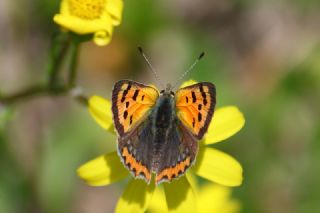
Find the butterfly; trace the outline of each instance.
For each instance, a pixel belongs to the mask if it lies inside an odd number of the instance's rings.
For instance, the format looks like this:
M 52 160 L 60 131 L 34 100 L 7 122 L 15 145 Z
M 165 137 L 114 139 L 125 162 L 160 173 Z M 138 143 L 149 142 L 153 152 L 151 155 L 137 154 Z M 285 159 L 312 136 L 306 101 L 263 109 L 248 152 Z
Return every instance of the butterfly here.
M 153 86 L 150 86 L 130 80 L 120 80 L 114 86 L 112 93 L 112 110 L 114 123 L 118 136 L 118 153 L 122 162 L 134 177 L 143 179 L 149 184 L 152 178 L 154 172 L 157 185 L 163 182 L 169 182 L 183 175 L 187 170 L 195 161 L 198 150 L 198 141 L 202 139 L 207 130 L 213 116 L 216 102 L 216 92 L 214 84 L 207 82 L 202 82 L 179 89 L 175 92 L 172 91 L 172 87 L 168 84 L 165 90 L 160 91 Z

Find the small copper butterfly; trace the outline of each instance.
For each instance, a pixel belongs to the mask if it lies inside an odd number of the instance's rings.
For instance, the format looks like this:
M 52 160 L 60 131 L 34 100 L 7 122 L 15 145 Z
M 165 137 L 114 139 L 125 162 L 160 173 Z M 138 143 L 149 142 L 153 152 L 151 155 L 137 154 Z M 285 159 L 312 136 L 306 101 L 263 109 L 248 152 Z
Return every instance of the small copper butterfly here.
M 170 182 L 184 174 L 187 170 L 195 161 L 198 150 L 198 141 L 203 137 L 207 130 L 213 116 L 216 102 L 216 92 L 214 84 L 207 82 L 202 82 L 179 89 L 175 92 L 172 91 L 172 87 L 168 85 L 165 90 L 159 91 L 155 87 L 146 85 L 130 80 L 120 80 L 114 86 L 112 93 L 112 110 L 115 127 L 118 134 L 118 153 L 123 163 L 134 177 L 143 179 L 149 184 L 153 173 L 155 173 L 155 179 L 157 184 L 165 181 Z M 142 53 L 149 65 L 153 68 L 142 51 Z

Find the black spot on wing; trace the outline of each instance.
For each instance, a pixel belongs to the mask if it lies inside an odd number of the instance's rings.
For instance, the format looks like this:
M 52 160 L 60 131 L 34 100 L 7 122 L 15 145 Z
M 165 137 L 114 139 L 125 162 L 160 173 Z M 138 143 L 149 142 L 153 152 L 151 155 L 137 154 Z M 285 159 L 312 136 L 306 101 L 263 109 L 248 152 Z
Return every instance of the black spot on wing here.
M 130 107 L 129 106 L 129 102 L 127 100 L 126 104 L 126 108 Z
M 126 119 L 128 115 L 128 114 L 127 110 L 125 110 L 123 115 L 124 119 Z
M 205 94 L 203 87 L 204 87 L 201 83 L 200 87 L 200 91 L 203 99 L 203 104 L 206 105 L 207 105 L 207 97 L 206 92 Z
M 200 122 L 202 119 L 202 115 L 199 111 L 198 116 L 198 121 Z
M 146 177 L 144 172 L 143 171 L 139 171 L 141 172 L 137 175 L 140 176 Z
M 131 84 L 129 82 L 127 87 L 123 92 L 121 100 L 122 104 L 125 100 L 126 96 L 131 88 Z
M 137 91 L 136 89 L 133 96 L 133 100 L 136 101 L 137 97 L 139 93 L 139 92 L 138 88 Z
M 200 92 L 203 93 L 204 92 L 202 83 L 200 86 Z
M 192 102 L 195 103 L 196 101 L 196 96 L 194 91 L 192 91 Z
M 198 110 L 201 110 L 202 108 L 202 104 L 199 104 L 198 106 Z
M 187 95 L 186 97 L 186 103 L 190 102 L 189 101 L 189 99 Z

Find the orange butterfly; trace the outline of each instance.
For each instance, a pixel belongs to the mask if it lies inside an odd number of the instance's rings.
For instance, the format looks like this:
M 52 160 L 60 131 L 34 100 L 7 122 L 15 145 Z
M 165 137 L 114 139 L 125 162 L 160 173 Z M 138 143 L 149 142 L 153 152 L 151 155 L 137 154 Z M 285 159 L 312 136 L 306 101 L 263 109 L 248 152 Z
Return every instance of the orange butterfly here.
M 206 132 L 213 116 L 216 100 L 216 95 L 215 86 L 209 82 L 203 82 L 182 88 L 175 92 L 171 91 L 172 87 L 168 86 L 166 89 L 159 92 L 156 88 L 129 80 L 120 80 L 115 84 L 112 94 L 112 109 L 114 122 L 118 135 L 118 152 L 123 163 L 135 177 L 144 179 L 149 184 L 153 173 L 156 175 L 156 183 L 158 184 L 164 181 L 170 181 L 183 175 L 190 166 L 194 163 L 198 149 L 198 142 Z

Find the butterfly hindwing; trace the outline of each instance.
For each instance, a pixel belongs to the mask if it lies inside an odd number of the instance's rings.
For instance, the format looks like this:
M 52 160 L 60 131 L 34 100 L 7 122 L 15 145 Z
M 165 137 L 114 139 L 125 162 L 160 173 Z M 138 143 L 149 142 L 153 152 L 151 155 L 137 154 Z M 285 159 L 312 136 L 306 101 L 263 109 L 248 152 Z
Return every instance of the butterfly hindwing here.
M 153 153 L 152 141 L 154 137 L 151 125 L 152 125 L 152 121 L 149 115 L 145 120 L 132 129 L 132 131 L 127 136 L 123 137 L 119 137 L 118 142 L 118 152 L 123 163 L 127 167 L 134 177 L 139 178 L 143 178 L 149 183 L 151 179 L 151 175 L 152 173 L 151 169 L 151 165 Z
M 182 122 L 193 134 L 197 139 L 201 139 L 207 130 L 213 116 L 215 106 L 216 102 L 216 92 L 215 87 L 212 83 L 208 82 L 202 82 L 193 85 L 182 88 L 177 91 L 175 96 L 176 100 L 176 104 L 177 116 Z
M 156 176 L 156 181 L 158 184 L 162 182 L 167 181 L 171 182 L 174 179 L 179 177 L 184 174 L 189 167 L 193 164 L 198 150 L 198 145 L 197 140 L 184 124 L 182 123 L 177 118 L 174 124 L 168 133 L 167 141 L 163 144 L 162 155 L 160 159 L 159 166 Z
M 121 80 L 116 83 L 113 89 L 112 96 L 112 107 L 113 117 L 116 129 L 119 135 L 123 136 L 130 132 L 130 130 L 142 121 L 146 116 L 150 109 L 152 108 L 159 96 L 159 92 L 154 88 L 143 84 L 128 80 Z

